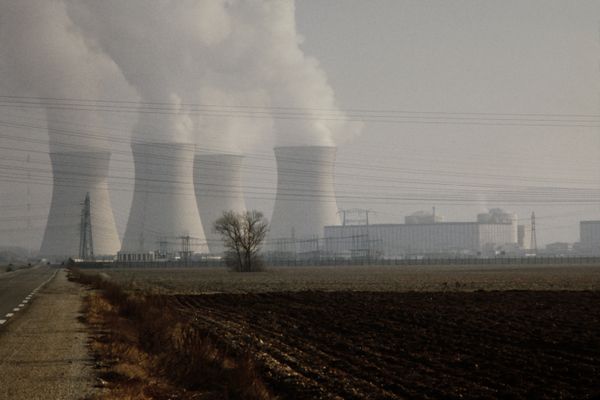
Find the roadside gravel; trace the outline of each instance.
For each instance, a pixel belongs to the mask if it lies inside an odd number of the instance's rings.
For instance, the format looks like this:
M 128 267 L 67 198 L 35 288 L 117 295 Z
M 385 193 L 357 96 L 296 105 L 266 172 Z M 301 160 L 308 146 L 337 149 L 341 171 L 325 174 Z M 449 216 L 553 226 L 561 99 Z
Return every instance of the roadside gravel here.
M 39 292 L 30 306 L 23 310 L 22 314 L 0 329 L 0 400 L 67 399 L 81 399 L 91 396 L 94 392 L 94 377 L 92 369 L 92 361 L 86 345 L 88 337 L 84 325 L 78 320 L 85 290 L 80 286 L 67 280 L 66 270 L 61 270 L 51 282 Z

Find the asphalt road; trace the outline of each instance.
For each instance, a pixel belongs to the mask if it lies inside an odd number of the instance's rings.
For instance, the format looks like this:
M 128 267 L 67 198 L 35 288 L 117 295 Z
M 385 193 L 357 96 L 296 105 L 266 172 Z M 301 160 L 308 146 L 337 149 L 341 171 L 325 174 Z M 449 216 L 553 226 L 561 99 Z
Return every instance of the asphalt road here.
M 58 269 L 45 265 L 30 268 L 17 270 L 17 271 L 5 273 L 0 273 L 0 328 L 12 317 L 28 305 L 30 300 L 35 296 L 36 289 L 40 287 L 54 275 Z

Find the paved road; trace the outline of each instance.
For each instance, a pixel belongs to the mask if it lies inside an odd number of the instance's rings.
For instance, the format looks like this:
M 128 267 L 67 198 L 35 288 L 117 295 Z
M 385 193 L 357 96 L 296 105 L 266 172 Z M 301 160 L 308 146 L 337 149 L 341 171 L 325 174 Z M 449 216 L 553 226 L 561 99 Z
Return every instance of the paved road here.
M 35 297 L 34 291 L 50 279 L 58 269 L 44 265 L 5 273 L 0 273 L 0 328 L 8 320 L 29 304 L 30 299 Z
M 79 320 L 85 289 L 79 285 L 68 281 L 66 271 L 61 269 L 55 277 L 36 294 L 32 302 L 19 312 L 18 316 L 0 328 L 0 400 L 75 400 L 89 398 L 94 394 L 94 384 L 93 361 L 87 349 L 88 334 L 84 325 Z M 47 275 L 55 271 L 44 268 L 38 272 Z

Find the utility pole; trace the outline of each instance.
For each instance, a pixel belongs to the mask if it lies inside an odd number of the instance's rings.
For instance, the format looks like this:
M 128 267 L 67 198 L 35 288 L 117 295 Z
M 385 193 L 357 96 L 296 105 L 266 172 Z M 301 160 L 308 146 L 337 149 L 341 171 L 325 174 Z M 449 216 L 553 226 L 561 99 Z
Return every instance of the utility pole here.
M 534 251 L 537 255 L 537 246 L 536 227 L 535 212 L 532 212 L 531 217 L 531 238 L 530 249 Z
M 368 262 L 370 265 L 371 261 L 371 246 L 369 222 L 369 213 L 373 211 L 366 209 L 365 208 L 366 223 L 366 227 L 367 247 L 367 256 Z
M 80 237 L 79 258 L 83 260 L 93 260 L 94 258 L 93 240 L 92 233 L 91 208 L 91 204 L 89 192 L 86 195 L 83 205 L 81 216 L 80 233 Z
M 29 259 L 32 254 L 31 246 L 32 238 L 31 209 L 31 188 L 30 190 L 31 182 L 31 174 L 30 159 L 30 155 L 28 152 L 26 160 L 27 162 L 26 168 L 27 172 L 27 185 L 26 189 L 27 193 L 27 225 L 26 229 L 27 245 L 27 253 Z

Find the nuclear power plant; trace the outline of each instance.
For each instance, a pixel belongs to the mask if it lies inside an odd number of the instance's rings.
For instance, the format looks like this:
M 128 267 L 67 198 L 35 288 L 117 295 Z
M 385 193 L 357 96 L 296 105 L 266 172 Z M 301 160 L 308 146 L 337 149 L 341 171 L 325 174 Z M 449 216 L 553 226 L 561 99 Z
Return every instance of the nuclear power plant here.
M 204 232 L 196 204 L 193 173 L 194 153 L 194 145 L 185 143 L 133 143 L 131 147 L 135 166 L 135 185 L 131 209 L 120 253 L 118 259 L 134 261 L 142 256 L 158 252 L 173 252 L 182 242 L 181 251 L 190 252 L 206 252 Z
M 213 225 L 216 220 L 221 217 L 224 211 L 230 211 L 241 212 L 245 210 L 241 176 L 241 171 L 243 156 L 234 154 L 207 154 L 197 153 L 194 159 L 194 184 L 198 211 L 202 222 L 210 253 L 219 254 L 224 251 L 221 237 L 213 231 Z
M 220 237 L 213 232 L 213 223 L 226 211 L 245 211 L 242 181 L 242 155 L 196 152 L 193 144 L 141 142 L 131 144 L 135 170 L 134 193 L 123 241 L 120 246 L 113 217 L 107 185 L 110 155 L 107 151 L 84 150 L 52 153 L 51 158 L 54 175 L 54 189 L 48 222 L 40 254 L 48 258 L 58 259 L 76 256 L 82 246 L 89 246 L 93 236 L 93 248 L 88 249 L 95 255 L 114 255 L 119 249 L 118 260 L 122 262 L 155 261 L 159 259 L 179 259 L 175 255 L 190 257 L 196 252 L 220 257 L 225 250 Z M 274 148 L 277 172 L 277 189 L 269 233 L 264 248 L 270 259 L 289 258 L 402 258 L 418 256 L 485 256 L 497 254 L 517 254 L 527 249 L 528 225 L 519 225 L 516 214 L 497 209 L 478 214 L 474 222 L 448 222 L 433 209 L 432 213 L 421 211 L 406 216 L 404 224 L 369 224 L 368 210 L 342 210 L 344 223 L 340 224 L 334 188 L 334 167 L 337 148 L 329 146 L 291 146 Z M 365 212 L 364 222 L 347 224 L 346 212 Z M 593 242 L 587 239 L 590 223 L 582 224 L 582 243 Z M 85 199 L 85 227 L 81 209 Z M 82 245 L 80 236 L 91 239 Z
M 59 152 L 51 152 L 50 157 L 53 174 L 53 190 L 51 204 L 44 236 L 40 250 L 40 256 L 53 260 L 61 260 L 71 257 L 77 257 L 79 253 L 82 207 L 88 193 L 91 204 L 91 229 L 94 240 L 94 255 L 99 256 L 116 254 L 120 246 L 119 239 L 113 215 L 107 182 L 110 158 L 110 153 L 106 151 L 100 151 L 90 148 L 83 148 L 77 151 Z
M 443 217 L 434 213 L 418 212 L 406 217 L 405 224 L 366 224 L 326 226 L 323 249 L 326 254 L 332 254 L 340 257 L 397 258 L 435 256 L 487 256 L 491 255 L 517 253 L 524 249 L 519 243 L 517 215 L 498 209 L 493 209 L 486 213 L 478 214 L 475 222 L 445 222 Z
M 336 148 L 327 146 L 295 146 L 293 147 L 276 147 L 274 150 L 277 168 L 277 188 L 267 247 L 273 251 L 287 251 L 291 249 L 279 249 L 283 243 L 290 243 L 289 238 L 302 239 L 318 238 L 322 236 L 324 226 L 339 224 L 338 211 L 334 188 L 334 166 L 336 155 Z

